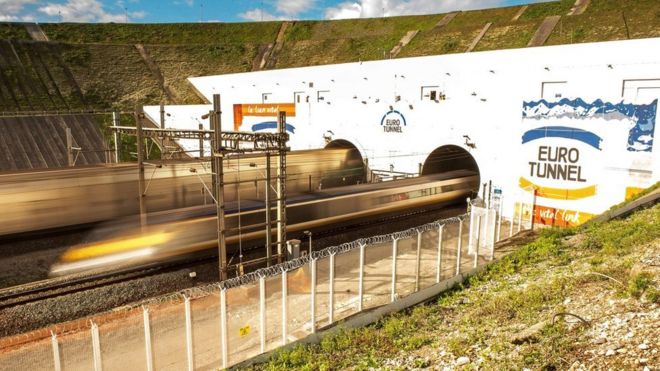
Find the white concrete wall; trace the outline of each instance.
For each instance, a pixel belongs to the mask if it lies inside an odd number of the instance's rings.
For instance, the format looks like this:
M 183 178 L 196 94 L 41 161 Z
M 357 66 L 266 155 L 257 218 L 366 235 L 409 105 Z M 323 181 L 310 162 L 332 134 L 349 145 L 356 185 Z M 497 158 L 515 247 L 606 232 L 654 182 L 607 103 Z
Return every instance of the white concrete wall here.
M 658 149 L 652 147 L 660 85 L 660 38 L 647 39 L 520 49 L 389 60 L 190 78 L 190 82 L 211 102 L 213 94 L 222 94 L 223 128 L 230 130 L 233 125 L 233 104 L 262 103 L 264 94 L 269 94 L 265 103 L 292 103 L 297 93 L 302 98 L 296 104 L 296 115 L 286 120 L 296 129 L 290 143 L 293 149 L 319 148 L 325 145 L 323 136 L 332 131 L 332 139 L 346 139 L 357 146 L 372 168 L 414 172 L 433 150 L 449 143 L 467 149 L 478 162 L 483 182 L 490 180 L 503 191 L 507 215 L 513 208 L 513 199 L 524 192 L 521 188 L 521 177 L 543 189 L 567 190 L 581 198 L 568 200 L 539 196 L 538 203 L 543 206 L 572 210 L 586 215 L 599 213 L 625 198 L 627 187 L 647 187 L 658 181 L 659 160 Z M 577 149 L 580 157 L 577 162 L 558 164 L 580 166 L 582 181 L 556 180 L 531 175 L 529 162 L 538 162 L 539 147 L 558 146 Z M 523 144 L 523 136 L 531 129 L 556 126 L 587 131 L 601 139 L 598 149 L 579 140 L 553 137 L 533 140 Z M 386 132 L 380 122 L 391 108 L 401 114 L 390 113 L 386 119 L 405 117 L 405 126 L 401 125 L 401 132 Z M 435 101 L 422 97 L 422 86 L 435 86 L 447 99 Z M 239 129 L 248 132 L 255 123 L 275 120 L 262 117 L 247 117 Z M 530 105 L 523 116 L 523 102 L 537 102 L 544 98 L 546 102 Z M 547 110 L 548 102 L 558 102 L 562 99 L 569 101 Z M 641 123 L 637 111 L 649 113 Z M 465 134 L 477 148 L 466 146 Z M 636 107 L 655 102 L 656 107 Z M 624 102 L 619 110 L 611 106 Z M 637 126 L 636 135 L 629 134 Z M 578 98 L 585 102 L 581 108 Z M 635 143 L 627 145 L 630 137 Z

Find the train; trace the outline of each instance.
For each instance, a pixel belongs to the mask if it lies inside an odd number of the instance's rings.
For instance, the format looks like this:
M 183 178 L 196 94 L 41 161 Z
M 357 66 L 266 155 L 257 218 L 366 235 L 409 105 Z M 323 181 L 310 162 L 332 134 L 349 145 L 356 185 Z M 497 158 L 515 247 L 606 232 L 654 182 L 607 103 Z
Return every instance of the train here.
M 4 213 L 0 227 L 0 238 L 41 231 L 89 225 L 139 213 L 138 193 L 138 172 L 136 164 L 110 165 L 0 173 L 0 208 Z M 213 203 L 210 162 L 198 161 L 147 163 L 145 167 L 145 202 L 147 213 Z M 319 188 L 354 184 L 362 181 L 364 177 L 363 162 L 357 150 L 348 148 L 330 148 L 326 149 L 293 151 L 287 155 L 287 188 L 290 193 L 309 192 Z M 225 195 L 227 202 L 240 198 L 258 198 L 263 196 L 266 161 L 264 156 L 231 157 L 225 160 L 225 181 L 230 184 L 225 187 Z M 271 159 L 272 177 L 276 175 L 277 157 Z
M 133 222 L 112 225 L 102 240 L 72 247 L 63 254 L 51 268 L 51 277 L 80 273 L 117 271 L 158 265 L 173 260 L 181 259 L 193 254 L 217 248 L 217 233 L 215 207 L 197 207 L 154 215 L 149 225 L 137 228 Z M 460 170 L 387 182 L 361 184 L 325 189 L 313 193 L 301 194 L 287 199 L 287 231 L 295 233 L 310 230 L 315 231 L 360 219 L 371 218 L 412 209 L 444 206 L 456 202 L 462 202 L 479 189 L 479 174 L 470 171 Z M 262 244 L 265 239 L 265 210 L 263 202 L 245 199 L 241 204 L 236 201 L 226 204 L 226 240 L 228 245 Z M 276 220 L 274 213 L 271 220 Z

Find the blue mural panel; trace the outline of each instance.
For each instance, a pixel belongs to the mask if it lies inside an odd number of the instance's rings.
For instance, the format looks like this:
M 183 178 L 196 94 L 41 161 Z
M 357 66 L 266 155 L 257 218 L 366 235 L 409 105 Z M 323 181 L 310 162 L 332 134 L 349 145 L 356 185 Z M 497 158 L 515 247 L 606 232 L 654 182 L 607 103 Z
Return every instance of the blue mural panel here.
M 629 119 L 634 122 L 634 126 L 630 129 L 627 144 L 627 150 L 634 152 L 652 152 L 657 112 L 658 99 L 648 104 L 616 103 L 606 102 L 599 99 L 589 103 L 579 98 L 573 99 L 564 98 L 556 102 L 549 102 L 543 99 L 537 101 L 523 102 L 522 118 L 531 119 L 554 118 L 588 119 L 596 117 L 608 120 L 616 120 Z

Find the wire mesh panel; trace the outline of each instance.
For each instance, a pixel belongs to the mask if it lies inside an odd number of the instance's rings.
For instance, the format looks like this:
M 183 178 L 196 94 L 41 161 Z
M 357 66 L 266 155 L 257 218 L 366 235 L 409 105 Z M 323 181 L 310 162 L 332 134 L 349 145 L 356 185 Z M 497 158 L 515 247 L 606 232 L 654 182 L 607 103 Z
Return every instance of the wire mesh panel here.
M 334 294 L 334 317 L 335 321 L 342 319 L 357 312 L 359 299 L 358 295 L 360 254 L 359 249 L 354 249 L 335 255 L 335 271 Z
M 288 279 L 287 291 L 288 319 L 287 330 L 289 341 L 294 341 L 302 338 L 311 333 L 311 301 L 310 297 L 311 289 L 311 274 L 309 264 L 300 267 L 287 273 L 287 281 Z
M 468 239 L 468 254 L 472 255 L 476 248 L 477 243 L 483 246 L 485 232 L 483 228 L 485 224 L 486 220 L 485 218 L 486 210 L 485 208 L 476 206 L 472 206 L 470 210 L 470 216 L 468 219 L 469 224 L 466 225 L 470 228 L 470 231 Z
M 328 257 L 317 259 L 316 266 L 317 271 L 316 294 L 316 318 L 317 328 L 328 324 L 329 304 L 329 295 L 330 283 L 329 279 L 330 265 L 329 266 L 330 258 Z
M 420 279 L 420 283 L 419 288 L 422 289 L 429 287 L 436 283 L 436 274 L 438 247 L 438 227 L 423 232 L 421 238 L 420 273 L 419 271 Z
M 443 234 L 443 243 L 441 265 L 441 280 L 445 280 L 449 279 L 455 275 L 456 269 L 459 223 L 453 223 L 445 224 Z
M 219 292 L 214 292 L 202 297 L 191 299 L 192 325 L 194 363 L 195 369 L 218 369 L 221 367 L 220 314 Z
M 60 356 L 63 371 L 86 371 L 93 370 L 93 354 L 91 334 L 89 330 L 82 330 L 82 331 L 70 334 L 64 335 L 58 337 Z
M 485 227 L 488 232 L 486 237 L 487 241 L 484 251 L 480 254 L 486 259 L 490 259 L 491 251 L 494 250 L 494 246 L 496 242 L 498 224 L 497 223 L 498 214 L 496 209 L 488 209 L 488 225 Z
M 365 249 L 365 262 L 364 285 L 363 308 L 366 309 L 386 304 L 391 301 L 391 282 L 392 260 L 392 248 L 393 242 L 391 239 L 386 242 L 375 244 L 367 245 Z
M 228 364 L 235 364 L 256 355 L 260 353 L 260 309 L 259 302 L 260 298 L 259 283 L 255 282 L 226 290 L 226 307 L 228 359 Z M 216 328 L 221 323 L 218 319 Z M 222 360 L 219 354 L 217 359 Z M 220 349 L 219 343 L 216 349 Z
M 0 369 L 5 370 L 25 371 L 42 370 L 54 370 L 54 359 L 53 350 L 50 337 L 42 340 L 24 345 L 17 348 L 0 352 Z
M 509 235 L 511 223 L 511 219 L 506 217 L 503 214 L 498 217 L 500 217 L 499 232 L 499 239 L 496 241 L 499 241 L 507 238 L 510 237 Z
M 469 242 L 468 255 L 472 258 L 474 264 L 475 253 L 478 253 L 478 264 L 484 263 L 490 256 L 491 248 L 494 242 L 496 230 L 496 210 L 476 206 L 471 209 L 472 214 L 471 223 L 471 227 L 472 231 L 469 235 Z
M 473 268 L 473 264 L 474 256 L 469 254 L 469 240 L 470 234 L 469 227 L 469 217 L 463 221 L 461 230 L 462 234 L 460 237 L 461 245 L 461 263 L 460 273 L 464 273 Z
M 266 278 L 266 351 L 271 350 L 282 345 L 282 280 L 281 275 Z
M 412 237 L 410 237 L 399 239 L 397 251 L 397 260 L 396 293 L 398 297 L 404 297 L 414 292 L 415 288 L 416 272 L 416 261 L 417 243 L 416 234 Z
M 187 368 L 186 336 L 185 323 L 185 308 L 183 302 L 178 303 L 168 303 L 157 306 L 149 307 L 151 338 L 153 353 L 154 368 L 158 370 L 181 370 Z
M 143 314 L 142 308 L 125 313 L 125 317 L 119 318 L 110 322 L 104 323 L 99 326 L 99 337 L 101 352 L 102 365 L 104 370 L 146 370 L 146 359 Z

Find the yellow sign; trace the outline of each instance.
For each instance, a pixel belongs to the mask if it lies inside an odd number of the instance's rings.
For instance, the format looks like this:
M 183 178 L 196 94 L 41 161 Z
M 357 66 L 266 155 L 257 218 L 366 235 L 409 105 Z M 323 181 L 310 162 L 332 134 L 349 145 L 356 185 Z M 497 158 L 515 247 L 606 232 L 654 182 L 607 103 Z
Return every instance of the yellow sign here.
M 645 190 L 644 188 L 636 187 L 626 187 L 626 192 L 625 199 L 626 201 L 629 200 L 639 193 L 640 193 Z
M 240 328 L 239 331 L 239 335 L 242 337 L 249 335 L 251 331 L 251 327 L 248 325 L 245 326 Z
M 580 199 L 596 195 L 596 187 L 595 185 L 574 189 L 565 189 L 539 186 L 520 176 L 519 183 L 520 188 L 526 189 L 533 188 L 537 190 L 537 196 L 550 199 L 567 200 L 573 200 Z

